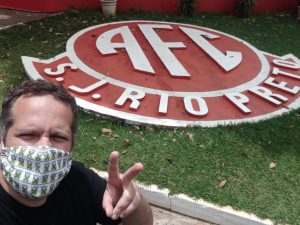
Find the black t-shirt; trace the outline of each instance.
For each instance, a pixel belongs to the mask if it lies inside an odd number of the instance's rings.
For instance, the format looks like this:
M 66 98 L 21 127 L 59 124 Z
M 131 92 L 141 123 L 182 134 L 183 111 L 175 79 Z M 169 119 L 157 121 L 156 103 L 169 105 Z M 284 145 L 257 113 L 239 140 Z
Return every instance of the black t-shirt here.
M 106 186 L 106 181 L 98 176 L 96 173 L 86 168 L 80 162 L 73 161 L 71 169 L 69 173 L 62 181 L 56 189 L 47 199 L 46 203 L 39 207 L 29 207 L 25 206 L 14 199 L 0 186 L 0 225 L 95 225 L 97 222 L 104 225 L 115 225 L 120 223 L 120 220 L 114 221 L 108 218 L 102 208 L 102 199 Z

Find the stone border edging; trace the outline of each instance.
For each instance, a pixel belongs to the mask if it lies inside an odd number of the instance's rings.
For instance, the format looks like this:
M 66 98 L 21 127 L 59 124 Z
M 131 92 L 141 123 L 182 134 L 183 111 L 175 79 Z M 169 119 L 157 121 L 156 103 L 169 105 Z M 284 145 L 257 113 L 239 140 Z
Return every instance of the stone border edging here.
M 220 225 L 275 225 L 271 220 L 264 220 L 260 219 L 255 215 L 240 211 L 236 211 L 229 206 L 224 207 L 220 207 L 211 203 L 207 202 L 203 200 L 195 200 L 183 194 L 175 195 L 171 195 L 169 189 L 159 189 L 156 185 L 146 186 L 138 182 L 137 184 L 141 193 L 150 204 L 178 213 L 198 219 L 214 223 Z M 90 168 L 95 172 L 105 179 L 108 177 L 108 173 L 103 171 L 99 171 L 93 168 Z

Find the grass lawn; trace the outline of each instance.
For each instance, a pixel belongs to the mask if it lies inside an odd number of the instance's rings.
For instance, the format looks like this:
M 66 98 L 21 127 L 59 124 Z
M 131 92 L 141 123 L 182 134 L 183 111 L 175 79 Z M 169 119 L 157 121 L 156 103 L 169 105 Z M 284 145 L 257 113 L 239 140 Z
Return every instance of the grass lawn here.
M 300 224 L 300 109 L 286 115 L 254 124 L 248 124 L 211 128 L 194 127 L 182 129 L 136 126 L 125 124 L 121 121 L 102 118 L 81 112 L 80 117 L 77 143 L 74 152 L 75 159 L 81 160 L 87 165 L 102 170 L 106 170 L 108 155 L 113 149 L 121 152 L 121 167 L 123 171 L 138 160 L 144 164 L 145 170 L 139 175 L 138 180 L 147 184 L 156 184 L 163 188 L 167 188 L 173 193 L 183 193 L 195 198 L 200 198 L 221 205 L 231 205 L 233 208 L 253 213 L 262 218 L 269 218 L 277 223 Z M 249 19 L 241 19 L 229 15 L 199 14 L 191 18 L 151 13 L 143 13 L 133 12 L 119 15 L 115 18 L 103 19 L 100 13 L 95 11 L 69 11 L 69 12 L 25 25 L 21 25 L 0 31 L 0 92 L 1 100 L 6 90 L 28 78 L 24 71 L 20 57 L 24 55 L 47 59 L 65 51 L 65 45 L 69 37 L 81 29 L 94 25 L 110 21 L 143 19 L 148 20 L 161 20 L 173 22 L 182 22 L 212 28 L 239 37 L 261 50 L 278 55 L 292 53 L 300 59 L 300 23 L 296 21 L 295 15 L 277 14 L 256 15 Z M 225 187 L 220 188 L 219 183 L 224 180 L 228 181 Z M 101 128 L 108 128 L 113 131 L 109 133 L 101 132 Z M 276 163 L 276 167 L 272 169 L 268 167 L 272 162 Z

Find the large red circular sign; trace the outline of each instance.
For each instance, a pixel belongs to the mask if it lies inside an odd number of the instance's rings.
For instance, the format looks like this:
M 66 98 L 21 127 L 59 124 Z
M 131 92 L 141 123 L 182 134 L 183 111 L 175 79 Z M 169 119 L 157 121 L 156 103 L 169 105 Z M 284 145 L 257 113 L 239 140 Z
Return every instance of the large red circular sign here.
M 75 34 L 68 40 L 65 52 L 49 60 L 40 60 L 27 57 L 23 57 L 23 62 L 28 75 L 33 79 L 44 78 L 54 82 L 58 81 L 76 97 L 78 105 L 87 110 L 123 119 L 133 122 L 171 126 L 187 126 L 191 125 L 206 126 L 215 126 L 221 124 L 235 124 L 245 122 L 253 122 L 279 115 L 293 109 L 299 108 L 300 74 L 300 59 L 290 54 L 281 57 L 262 52 L 243 40 L 230 35 L 212 29 L 186 24 L 152 21 L 124 21 L 115 23 L 102 24 L 84 29 Z

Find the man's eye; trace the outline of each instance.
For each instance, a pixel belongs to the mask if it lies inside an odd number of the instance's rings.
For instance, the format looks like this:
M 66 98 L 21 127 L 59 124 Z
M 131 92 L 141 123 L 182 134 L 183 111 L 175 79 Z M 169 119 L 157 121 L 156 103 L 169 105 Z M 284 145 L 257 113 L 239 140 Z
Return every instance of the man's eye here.
M 29 133 L 25 133 L 27 134 L 20 134 L 19 137 L 24 138 L 34 138 L 35 136 L 36 135 Z
M 58 135 L 54 135 L 53 134 L 52 139 L 59 140 L 67 140 L 67 138 L 63 136 Z

